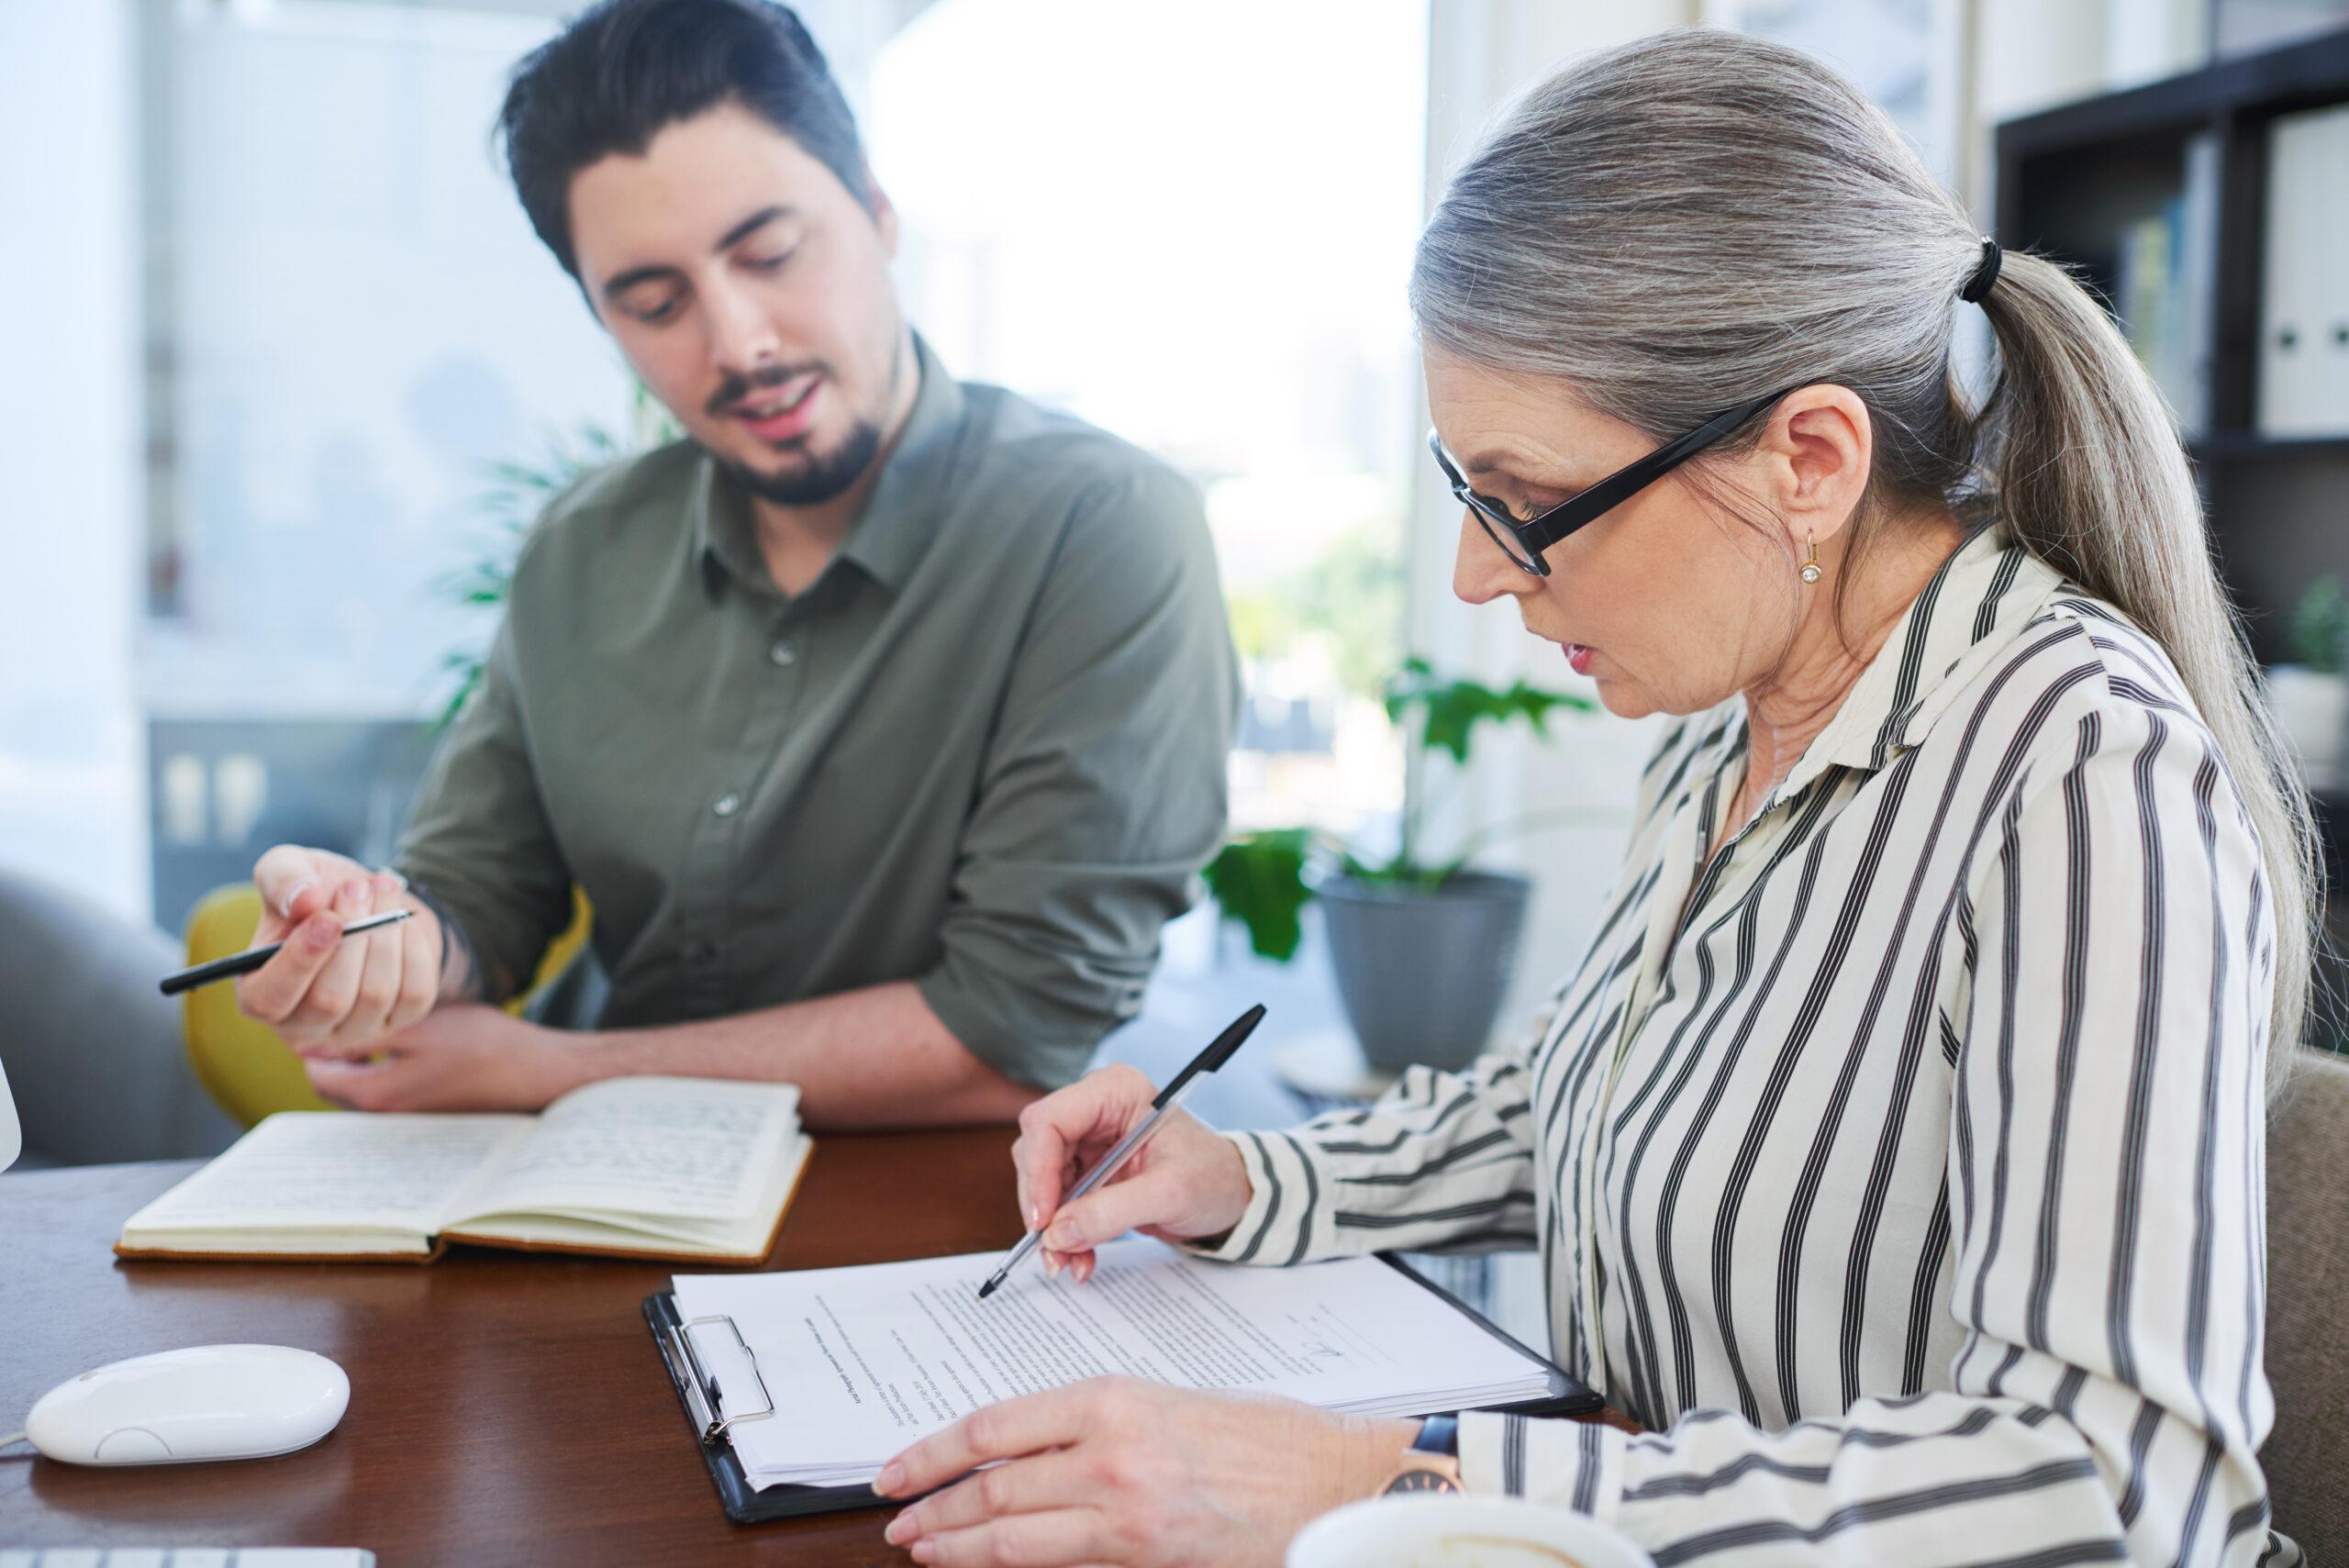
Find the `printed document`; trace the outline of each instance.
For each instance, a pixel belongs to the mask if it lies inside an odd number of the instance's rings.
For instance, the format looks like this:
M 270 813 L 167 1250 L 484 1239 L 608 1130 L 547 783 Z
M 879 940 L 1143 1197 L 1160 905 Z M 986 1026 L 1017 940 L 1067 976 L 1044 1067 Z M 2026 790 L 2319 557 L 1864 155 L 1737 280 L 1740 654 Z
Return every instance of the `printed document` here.
M 1090 1283 L 1047 1277 L 1033 1262 L 983 1303 L 975 1293 L 999 1259 L 991 1253 L 878 1265 L 775 1273 L 675 1276 L 676 1305 L 704 1370 L 718 1384 L 730 1440 L 753 1485 L 867 1483 L 900 1449 L 985 1405 L 1103 1374 L 1127 1375 L 1182 1387 L 1279 1395 L 1349 1414 L 1406 1416 L 1530 1400 L 1548 1391 L 1548 1368 L 1418 1281 L 1375 1258 L 1353 1258 L 1286 1268 L 1252 1268 L 1204 1261 L 1135 1236 L 1104 1246 Z M 729 1318 L 755 1358 L 755 1372 L 724 1322 Z M 751 1419 L 771 1398 L 775 1414 Z

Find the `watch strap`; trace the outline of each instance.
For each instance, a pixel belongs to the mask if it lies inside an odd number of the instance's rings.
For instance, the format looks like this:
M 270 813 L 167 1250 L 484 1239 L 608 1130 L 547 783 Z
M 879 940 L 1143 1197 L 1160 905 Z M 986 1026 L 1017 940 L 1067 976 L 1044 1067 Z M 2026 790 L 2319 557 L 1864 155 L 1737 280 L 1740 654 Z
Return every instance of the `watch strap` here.
M 1443 1414 L 1425 1417 L 1419 1435 L 1409 1446 L 1410 1451 L 1457 1459 L 1459 1453 L 1458 1421 L 1456 1415 Z

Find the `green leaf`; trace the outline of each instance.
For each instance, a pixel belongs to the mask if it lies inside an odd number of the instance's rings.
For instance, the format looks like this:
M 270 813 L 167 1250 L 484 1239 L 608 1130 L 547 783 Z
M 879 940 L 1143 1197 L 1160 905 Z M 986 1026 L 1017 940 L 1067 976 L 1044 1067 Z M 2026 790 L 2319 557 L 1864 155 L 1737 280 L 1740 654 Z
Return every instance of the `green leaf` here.
M 1438 677 L 1425 659 L 1413 655 L 1388 684 L 1385 701 L 1390 720 L 1406 727 L 1415 710 L 1420 717 L 1418 743 L 1426 750 L 1445 751 L 1463 766 L 1469 759 L 1472 737 L 1480 724 L 1522 717 L 1538 735 L 1547 736 L 1546 717 L 1554 707 L 1590 712 L 1596 705 L 1582 695 L 1537 688 L 1520 680 L 1501 693 L 1472 681 L 1445 681 Z
M 1202 873 L 1225 918 L 1236 920 L 1247 929 L 1252 951 L 1263 956 L 1284 962 L 1293 957 L 1301 940 L 1301 909 L 1312 895 L 1303 876 L 1311 837 L 1308 829 L 1290 828 L 1242 835 L 1226 844 Z
M 462 606 L 486 608 L 505 605 L 510 594 L 514 562 L 550 499 L 590 473 L 635 450 L 640 432 L 653 440 L 674 439 L 675 428 L 641 384 L 636 384 L 634 432 L 619 434 L 587 422 L 548 439 L 537 462 L 502 461 L 485 465 L 486 486 L 478 502 L 494 528 L 478 559 L 435 579 L 430 589 L 437 597 Z M 476 652 L 461 649 L 445 656 L 442 667 L 460 677 L 460 684 L 443 710 L 438 724 L 443 728 L 453 720 L 480 682 L 482 661 Z
M 480 685 L 483 678 L 484 667 L 478 661 L 470 661 L 465 663 L 461 682 L 435 723 L 435 730 L 444 730 L 455 721 Z

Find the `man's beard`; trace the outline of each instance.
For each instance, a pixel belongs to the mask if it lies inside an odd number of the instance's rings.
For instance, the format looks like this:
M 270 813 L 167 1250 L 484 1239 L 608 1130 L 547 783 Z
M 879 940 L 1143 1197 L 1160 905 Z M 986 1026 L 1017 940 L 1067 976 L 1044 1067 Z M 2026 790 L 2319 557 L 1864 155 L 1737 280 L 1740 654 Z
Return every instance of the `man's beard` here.
M 815 506 L 835 499 L 854 485 L 874 461 L 883 439 L 878 424 L 859 417 L 830 454 L 817 454 L 807 445 L 815 432 L 807 431 L 777 448 L 778 451 L 798 450 L 807 461 L 796 471 L 774 474 L 719 456 L 720 466 L 752 495 L 774 504 L 793 507 Z M 759 388 L 781 386 L 805 374 L 822 375 L 828 396 L 838 384 L 829 365 L 820 360 L 798 364 L 770 364 L 749 374 L 729 374 L 707 402 L 707 412 L 714 417 L 727 417 Z
M 851 489 L 870 469 L 882 446 L 882 432 L 877 423 L 860 417 L 832 451 L 822 455 L 807 451 L 805 463 L 794 470 L 781 473 L 763 472 L 749 465 L 720 458 L 721 467 L 749 493 L 771 503 L 790 507 L 809 507 L 831 501 Z

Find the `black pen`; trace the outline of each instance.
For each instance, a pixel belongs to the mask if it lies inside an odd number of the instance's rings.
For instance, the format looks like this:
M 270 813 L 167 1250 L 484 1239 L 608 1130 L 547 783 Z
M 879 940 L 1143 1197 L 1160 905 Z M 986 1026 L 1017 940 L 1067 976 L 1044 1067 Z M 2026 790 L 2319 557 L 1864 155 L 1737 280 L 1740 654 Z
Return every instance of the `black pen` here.
M 167 975 L 160 983 L 161 992 L 171 996 L 201 985 L 259 970 L 282 949 L 283 941 L 252 949 Z M 414 912 L 409 908 L 400 908 L 356 920 L 343 927 L 342 936 L 347 937 L 406 919 Z
M 1260 1003 L 1242 1014 L 1153 1098 L 1152 1113 L 1119 1142 L 1061 1200 L 1063 1206 L 1083 1196 L 1115 1173 L 1181 1103 L 1201 1076 L 1216 1072 L 1259 1025 L 1266 1011 Z M 1042 1228 L 1027 1233 L 977 1293 L 982 1301 L 1003 1284 L 1009 1274 L 1041 1241 Z

